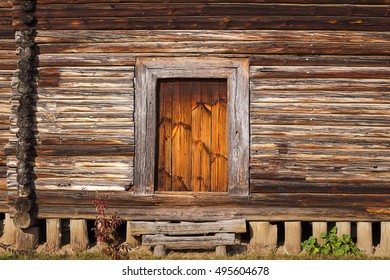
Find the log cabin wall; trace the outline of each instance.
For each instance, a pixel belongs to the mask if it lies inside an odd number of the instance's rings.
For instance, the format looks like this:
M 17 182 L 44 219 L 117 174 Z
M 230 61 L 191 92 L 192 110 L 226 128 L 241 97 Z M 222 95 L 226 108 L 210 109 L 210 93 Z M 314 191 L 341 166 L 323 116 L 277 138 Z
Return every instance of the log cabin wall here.
M 241 215 L 272 217 L 285 220 L 287 213 L 279 207 L 336 207 L 341 204 L 349 207 L 358 205 L 363 207 L 358 217 L 352 209 L 348 218 L 364 217 L 367 207 L 386 208 L 390 190 L 389 149 L 390 59 L 390 4 L 389 0 L 333 1 L 280 0 L 212 1 L 181 1 L 82 0 L 76 1 L 38 0 L 35 14 L 38 19 L 36 42 L 39 46 L 37 118 L 37 156 L 35 160 L 36 186 L 43 217 L 50 217 L 50 213 L 62 214 L 50 204 L 78 204 L 72 194 L 63 195 L 62 190 L 126 190 L 133 185 L 134 144 L 134 76 L 136 59 L 140 57 L 182 57 L 197 56 L 250 58 L 250 137 L 251 202 L 245 202 Z M 15 136 L 7 149 L 8 169 L 8 190 L 11 198 L 16 191 Z M 144 206 L 158 205 L 154 200 L 137 201 L 139 209 L 132 213 L 121 194 L 113 195 L 129 212 L 123 216 L 139 213 L 141 219 L 160 212 L 156 210 L 142 216 Z M 13 0 L 13 30 L 20 30 L 20 0 Z M 13 135 L 17 130 L 15 111 L 17 100 L 12 100 L 11 131 Z M 327 213 L 326 220 L 332 216 L 326 211 L 311 211 L 305 209 L 299 218 L 311 213 L 307 219 Z M 220 199 L 221 205 L 238 207 L 242 202 Z M 159 204 L 179 203 L 173 199 L 156 199 Z M 270 208 L 261 214 L 252 207 L 257 205 Z M 183 200 L 182 203 L 196 205 L 196 201 Z M 371 219 L 388 215 L 382 211 Z M 205 219 L 217 219 L 208 215 L 204 211 Z M 343 217 L 341 209 L 334 217 Z M 211 205 L 207 198 L 201 203 Z
M 13 73 L 16 67 L 17 61 L 15 37 L 12 24 L 12 1 L 0 1 L 0 212 L 4 212 L 8 211 L 7 202 L 7 195 L 6 191 L 7 185 L 7 166 L 6 161 L 5 148 L 11 136 L 9 129 L 10 127 L 10 114 L 11 108 L 10 104 L 11 96 L 11 85 Z

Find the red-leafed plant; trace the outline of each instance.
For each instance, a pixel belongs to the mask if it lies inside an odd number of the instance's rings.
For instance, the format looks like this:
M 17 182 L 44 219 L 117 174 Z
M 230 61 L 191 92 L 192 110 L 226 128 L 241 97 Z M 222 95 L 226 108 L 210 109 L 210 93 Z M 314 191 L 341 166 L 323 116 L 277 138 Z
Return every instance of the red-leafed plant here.
M 106 200 L 102 199 L 96 192 L 96 197 L 92 201 L 98 215 L 96 218 L 92 231 L 94 231 L 97 241 L 103 245 L 102 252 L 107 255 L 111 257 L 111 259 L 116 260 L 126 259 L 129 251 L 129 247 L 125 244 L 120 244 L 120 238 L 118 232 L 115 230 L 125 221 L 115 213 L 107 214 L 109 208 L 107 203 L 108 195 Z

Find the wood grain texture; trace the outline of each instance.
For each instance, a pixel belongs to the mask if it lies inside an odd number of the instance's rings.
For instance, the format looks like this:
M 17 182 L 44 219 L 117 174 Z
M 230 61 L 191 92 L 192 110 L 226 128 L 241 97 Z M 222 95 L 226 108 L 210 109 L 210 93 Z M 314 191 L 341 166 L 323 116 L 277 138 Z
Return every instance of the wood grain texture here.
M 203 191 L 226 192 L 228 173 L 227 166 L 228 160 L 227 127 L 227 107 L 226 102 L 227 98 L 226 81 L 214 79 L 171 79 L 159 81 L 160 94 L 159 103 L 159 140 L 158 177 L 170 179 L 164 183 L 168 186 L 161 186 L 162 181 L 158 182 L 158 191 Z M 168 122 L 171 129 L 166 132 Z M 166 164 L 170 173 L 167 173 Z
M 374 5 L 365 5 L 353 2 L 353 5 L 338 5 L 328 1 L 326 5 L 311 2 L 303 4 L 274 2 L 266 1 L 250 3 L 245 2 L 225 3 L 212 2 L 204 3 L 195 2 L 177 3 L 166 2 L 162 3 L 135 2 L 87 2 L 57 3 L 50 3 L 40 2 L 36 10 L 36 15 L 40 19 L 37 25 L 39 29 L 79 30 L 124 29 L 138 29 L 142 30 L 159 29 L 286 29 L 367 30 L 372 31 L 384 29 L 388 24 L 389 7 L 383 3 Z M 19 22 L 14 19 L 13 25 L 18 28 Z M 23 16 L 17 14 L 17 18 Z
M 272 253 L 277 247 L 277 225 L 272 225 L 268 222 L 258 222 L 251 221 L 249 224 L 250 239 L 249 243 L 248 248 L 257 252 L 268 253 Z
M 368 255 L 372 255 L 374 247 L 373 248 L 373 244 L 372 223 L 368 222 L 358 222 L 357 225 L 357 240 L 356 244 L 359 249 L 364 253 Z
M 387 147 L 382 145 L 387 138 L 386 124 L 389 100 L 387 98 L 389 67 L 324 67 L 310 66 L 303 68 L 293 66 L 271 67 L 251 67 L 252 87 L 251 97 L 252 173 L 252 192 L 289 192 L 301 191 L 305 190 L 312 192 L 343 192 L 356 193 L 389 192 L 385 184 L 388 169 L 385 162 L 380 160 L 388 156 Z M 288 69 L 292 69 L 293 76 L 301 77 L 293 80 L 289 78 Z M 302 83 L 309 76 L 313 78 L 304 87 Z M 279 83 L 267 84 L 277 78 Z M 369 91 L 364 90 L 364 86 L 369 86 Z
M 331 1 L 286 0 L 212 1 L 84 0 L 74 1 L 56 0 L 39 0 L 36 14 L 39 18 L 37 42 L 40 51 L 34 74 L 37 79 L 38 91 L 36 111 L 37 125 L 32 128 L 37 135 L 36 183 L 41 204 L 39 217 L 94 217 L 94 213 L 77 197 L 80 189 L 117 191 L 114 209 L 128 218 L 163 219 L 167 217 L 192 220 L 231 217 L 277 220 L 351 221 L 388 219 L 389 215 L 385 200 L 389 192 L 390 167 L 389 163 L 389 49 L 389 0 Z M 227 164 L 229 172 L 238 176 L 229 179 L 228 195 L 243 194 L 251 193 L 248 201 L 227 200 L 223 197 L 199 200 L 180 196 L 136 199 L 121 191 L 128 189 L 135 183 L 135 190 L 140 194 L 154 193 L 154 172 L 155 154 L 147 152 L 151 142 L 155 143 L 156 118 L 145 121 L 141 115 L 156 112 L 155 86 L 149 84 L 146 91 L 137 91 L 132 81 L 146 82 L 146 77 L 138 76 L 144 66 L 135 62 L 145 57 L 173 61 L 182 60 L 182 68 L 161 71 L 163 78 L 183 76 L 201 78 L 205 71 L 194 70 L 191 58 L 196 58 L 216 68 L 220 66 L 216 60 L 245 59 L 247 72 L 243 71 L 228 80 L 228 85 L 237 79 L 244 81 L 236 92 L 228 86 L 227 116 L 235 121 L 228 126 L 229 152 L 235 160 Z M 16 72 L 15 37 L 20 40 L 19 23 L 19 0 L 0 2 L 0 147 L 0 169 L 0 211 L 9 211 L 8 202 L 13 203 L 16 189 L 16 106 L 20 96 L 17 91 L 19 73 Z M 225 73 L 214 70 L 206 74 L 228 77 Z M 207 182 L 192 189 L 208 189 Z M 206 119 L 204 111 L 192 111 Z M 3 195 L 7 184 L 9 197 Z M 145 166 L 151 167 L 152 172 L 145 172 Z
M 10 103 L 11 95 L 11 86 L 13 71 L 16 67 L 17 63 L 17 55 L 14 53 L 17 46 L 14 37 L 14 31 L 12 25 L 12 2 L 7 0 L 0 3 L 0 212 L 8 212 L 6 187 L 7 189 L 7 169 L 6 156 L 4 152 L 4 148 L 8 143 L 8 139 L 11 138 L 11 134 L 9 130 L 11 109 Z
M 249 132 L 246 128 L 249 123 L 248 116 L 248 106 L 242 105 L 249 103 L 248 72 L 248 61 L 243 59 L 207 58 L 191 58 L 161 58 L 141 59 L 137 61 L 138 68 L 136 83 L 137 92 L 136 97 L 136 107 L 140 109 L 136 112 L 135 123 L 136 127 L 145 127 L 145 130 L 136 130 L 137 145 L 135 150 L 136 168 L 135 173 L 138 177 L 135 184 L 140 193 L 154 193 L 154 164 L 155 152 L 147 143 L 156 141 L 156 100 L 155 96 L 157 79 L 174 78 L 227 78 L 228 111 L 228 134 L 228 193 L 232 195 L 248 195 L 249 172 L 248 168 L 249 158 Z M 180 119 L 184 111 L 177 106 L 172 113 L 177 120 L 171 122 L 178 128 L 172 129 L 172 134 L 179 138 L 171 140 L 188 144 L 186 132 L 186 127 L 190 126 L 191 122 L 185 123 Z M 176 180 L 182 190 L 191 190 L 183 187 L 180 180 Z M 191 151 L 191 141 L 189 145 L 182 145 L 188 148 L 188 155 Z M 187 118 L 191 118 L 191 105 Z M 194 67 L 190 70 L 186 64 L 190 64 Z M 178 179 L 187 178 L 187 176 L 178 176 Z M 172 158 L 172 171 L 175 163 Z M 175 100 L 182 100 L 179 96 Z M 188 178 L 192 175 L 190 171 Z M 144 114 L 141 112 L 149 112 Z
M 194 235 L 214 233 L 221 233 L 225 232 L 229 233 L 242 233 L 246 232 L 246 224 L 245 220 L 224 220 L 222 221 L 213 222 L 195 223 L 184 222 L 182 223 L 156 222 L 130 222 L 130 234 L 136 236 L 146 234 L 155 234 L 178 235 Z
M 173 193 L 169 195 L 149 195 L 143 196 L 135 195 L 130 192 L 111 192 L 108 201 L 111 211 L 116 212 L 124 219 L 135 221 L 145 221 L 149 220 L 160 221 L 166 221 L 168 216 L 170 221 L 216 221 L 226 219 L 244 219 L 252 221 L 341 221 L 349 222 L 354 221 L 376 221 L 387 220 L 389 216 L 388 205 L 389 196 L 382 194 L 316 194 L 304 193 L 296 194 L 292 193 L 272 194 L 253 194 L 247 199 L 235 196 L 228 196 L 217 193 Z M 95 220 L 96 213 L 89 200 L 85 198 L 85 191 L 69 190 L 37 190 L 37 204 L 41 206 L 37 218 L 74 218 L 81 217 Z M 99 193 L 103 196 L 110 191 Z M 13 200 L 16 194 L 9 198 Z M 344 204 L 341 208 L 340 201 Z
M 175 236 L 153 235 L 143 235 L 142 240 L 143 245 L 153 246 L 162 245 L 169 249 L 207 249 L 214 248 L 220 245 L 234 245 L 236 241 L 235 238 L 235 234 L 231 233 L 221 233 L 216 235 L 210 236 Z

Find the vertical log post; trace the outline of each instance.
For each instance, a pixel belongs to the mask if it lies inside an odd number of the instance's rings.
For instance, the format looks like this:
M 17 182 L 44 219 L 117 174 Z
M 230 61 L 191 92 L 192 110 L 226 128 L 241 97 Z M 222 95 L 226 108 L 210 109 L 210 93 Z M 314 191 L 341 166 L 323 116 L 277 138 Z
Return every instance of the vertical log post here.
M 50 252 L 54 252 L 59 250 L 60 249 L 62 245 L 62 240 L 61 242 L 62 236 L 62 229 L 61 220 L 59 219 L 47 219 L 46 222 L 46 250 Z
M 156 245 L 153 252 L 154 256 L 159 257 L 165 257 L 166 255 L 166 247 L 163 245 Z
M 277 225 L 272 225 L 268 222 L 249 222 L 250 236 L 249 249 L 259 252 L 266 252 L 275 251 L 277 244 Z
M 223 245 L 219 246 L 216 246 L 215 253 L 216 251 L 216 256 L 219 257 L 226 257 L 227 255 L 227 246 L 222 246 Z
M 336 222 L 336 225 L 338 229 L 337 234 L 337 236 L 341 238 L 343 235 L 344 234 L 351 235 L 351 222 Z
M 215 250 L 217 258 L 218 257 L 226 257 L 227 255 L 227 246 L 225 245 L 218 245 L 219 246 L 216 246 Z M 220 233 L 216 233 L 215 236 L 217 237 L 221 236 L 221 234 Z M 222 235 L 223 236 L 223 233 Z
M 370 222 L 358 222 L 357 225 L 357 247 L 364 253 L 368 255 L 372 255 L 373 253 L 373 242 L 372 227 L 372 223 Z
M 70 242 L 72 250 L 76 252 L 80 252 L 84 251 L 88 248 L 89 244 L 88 234 L 87 227 L 87 221 L 84 219 L 71 219 L 70 222 Z
M 285 222 L 285 240 L 284 245 L 285 253 L 294 255 L 298 254 L 301 250 L 301 237 L 302 233 L 301 222 Z
M 386 256 L 390 256 L 390 222 L 381 222 L 381 228 L 380 247 L 380 251 L 382 255 Z
M 26 0 L 20 5 L 21 15 L 21 22 L 25 25 L 20 31 L 20 36 L 18 39 L 19 46 L 18 77 L 18 81 L 17 90 L 20 95 L 18 106 L 16 110 L 18 130 L 16 134 L 18 140 L 16 148 L 17 167 L 16 169 L 17 177 L 16 177 L 18 192 L 18 196 L 14 203 L 16 212 L 13 217 L 13 222 L 18 229 L 16 237 L 16 245 L 17 249 L 28 251 L 32 251 L 37 247 L 39 240 L 39 228 L 35 226 L 37 222 L 36 217 L 35 196 L 34 192 L 35 186 L 34 182 L 35 178 L 34 174 L 35 148 L 36 139 L 33 127 L 36 121 L 34 96 L 36 95 L 35 83 L 33 75 L 33 71 L 35 66 L 34 59 L 37 51 L 35 40 L 36 32 L 34 28 L 37 22 L 37 18 L 33 14 L 35 10 L 36 1 Z
M 22 250 L 29 253 L 36 249 L 39 244 L 39 227 L 35 226 L 36 227 L 30 227 L 26 229 L 17 229 L 16 240 L 16 249 L 18 250 Z
M 321 233 L 327 233 L 327 222 L 313 222 L 312 225 L 312 236 L 316 238 L 318 243 L 322 243 Z
M 9 213 L 5 213 L 5 218 L 3 222 L 4 225 L 3 230 L 3 234 L 0 240 L 1 242 L 2 243 L 6 245 L 11 245 L 15 243 L 16 239 L 17 229 L 14 224 L 12 218 L 11 218 Z
M 131 235 L 131 225 L 130 221 L 127 221 L 126 238 L 126 243 L 132 248 L 136 248 L 140 246 L 142 242 L 142 240 L 141 236 L 135 236 Z

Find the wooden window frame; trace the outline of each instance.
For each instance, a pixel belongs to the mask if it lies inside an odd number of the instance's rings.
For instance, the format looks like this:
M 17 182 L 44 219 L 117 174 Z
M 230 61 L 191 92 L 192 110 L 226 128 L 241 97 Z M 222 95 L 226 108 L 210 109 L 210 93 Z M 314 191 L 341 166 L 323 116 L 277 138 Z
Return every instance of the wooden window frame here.
M 248 59 L 232 58 L 218 58 L 204 57 L 200 58 L 188 57 L 177 57 L 173 58 L 138 58 L 136 62 L 135 85 L 135 162 L 134 173 L 135 193 L 141 195 L 154 195 L 155 185 L 156 146 L 157 128 L 156 124 L 157 118 L 157 80 L 169 78 L 210 78 L 227 79 L 228 128 L 228 195 L 235 196 L 247 196 L 249 192 L 249 63 Z

